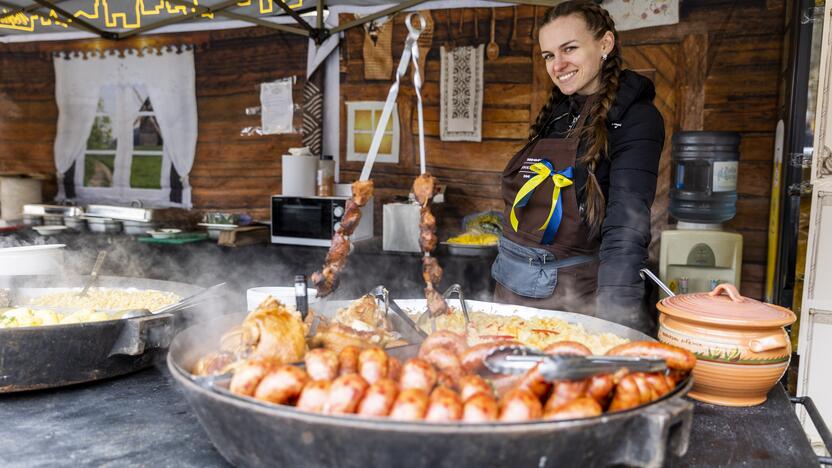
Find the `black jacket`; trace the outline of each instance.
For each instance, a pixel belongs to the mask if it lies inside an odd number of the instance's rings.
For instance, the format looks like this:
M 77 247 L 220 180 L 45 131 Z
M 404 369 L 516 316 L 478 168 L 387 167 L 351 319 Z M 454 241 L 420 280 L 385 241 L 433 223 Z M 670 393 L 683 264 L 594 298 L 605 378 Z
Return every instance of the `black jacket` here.
M 651 239 L 650 209 L 655 195 L 660 158 L 665 135 L 663 118 L 652 102 L 655 96 L 655 88 L 650 80 L 632 71 L 626 70 L 622 72 L 618 93 L 608 115 L 608 130 L 609 152 L 596 169 L 596 175 L 606 198 L 606 214 L 601 228 L 600 265 L 598 273 L 596 316 L 644 330 L 652 329 L 654 319 L 647 316 L 644 304 L 644 283 L 637 270 L 647 266 L 648 249 Z M 561 101 L 551 115 L 568 117 L 555 119 L 545 133 L 548 138 L 565 136 L 574 117 L 579 113 L 585 97 L 573 96 Z M 575 185 L 580 189 L 579 199 L 583 208 L 585 201 L 584 189 L 588 174 L 585 167 L 577 165 L 575 175 Z M 582 156 L 584 149 L 583 144 L 577 153 Z

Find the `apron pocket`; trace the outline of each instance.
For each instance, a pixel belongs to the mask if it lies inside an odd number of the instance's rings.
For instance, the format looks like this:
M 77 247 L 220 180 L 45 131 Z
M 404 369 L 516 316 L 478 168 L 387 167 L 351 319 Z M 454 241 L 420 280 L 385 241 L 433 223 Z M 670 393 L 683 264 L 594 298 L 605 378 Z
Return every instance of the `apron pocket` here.
M 516 294 L 524 297 L 540 299 L 550 297 L 554 292 L 557 282 L 557 272 L 558 268 L 555 257 L 546 250 L 523 246 L 501 237 L 499 242 L 498 253 L 491 270 L 492 277 L 499 283 Z

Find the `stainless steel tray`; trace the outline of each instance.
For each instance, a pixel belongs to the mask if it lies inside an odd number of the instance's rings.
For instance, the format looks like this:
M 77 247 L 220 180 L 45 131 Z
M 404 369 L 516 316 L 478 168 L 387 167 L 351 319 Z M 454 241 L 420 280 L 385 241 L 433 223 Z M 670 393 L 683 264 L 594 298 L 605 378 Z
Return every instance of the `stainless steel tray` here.
M 472 245 L 460 244 L 445 242 L 441 242 L 441 245 L 445 246 L 451 255 L 464 256 L 481 257 L 496 256 L 497 252 L 497 245 Z

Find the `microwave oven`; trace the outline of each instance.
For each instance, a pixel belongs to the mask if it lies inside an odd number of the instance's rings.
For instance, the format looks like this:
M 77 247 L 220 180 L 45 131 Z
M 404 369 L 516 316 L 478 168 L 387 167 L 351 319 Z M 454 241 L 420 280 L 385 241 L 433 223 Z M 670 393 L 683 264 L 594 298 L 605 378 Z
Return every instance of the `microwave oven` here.
M 340 226 L 340 221 L 344 216 L 347 202 L 350 197 L 342 196 L 323 197 L 311 196 L 294 196 L 272 195 L 271 200 L 271 243 L 329 247 L 333 235 Z M 362 210 L 362 215 L 359 223 L 350 239 L 352 242 L 371 238 L 373 234 L 373 202 L 371 198 Z

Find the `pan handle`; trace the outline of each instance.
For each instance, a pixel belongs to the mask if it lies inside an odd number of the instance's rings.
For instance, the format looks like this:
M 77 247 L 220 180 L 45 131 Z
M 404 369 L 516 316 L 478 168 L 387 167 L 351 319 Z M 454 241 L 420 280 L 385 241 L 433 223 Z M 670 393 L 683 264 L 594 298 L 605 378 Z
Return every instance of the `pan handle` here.
M 162 348 L 169 346 L 172 337 L 174 318 L 172 314 L 157 314 L 153 315 L 132 318 L 124 321 L 124 325 L 119 336 L 110 351 L 109 356 L 125 355 L 136 356 L 143 354 L 147 349 Z
M 687 452 L 692 424 L 693 410 L 693 403 L 681 398 L 672 398 L 645 408 L 642 416 L 646 417 L 650 439 L 665 441 L 658 447 L 659 452 L 642 454 L 646 459 L 635 465 L 658 465 L 664 462 L 670 454 L 679 458 Z

